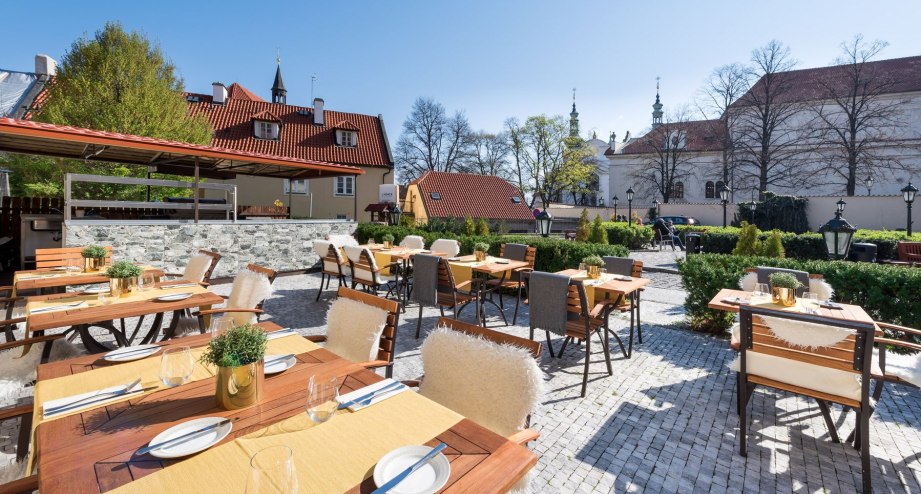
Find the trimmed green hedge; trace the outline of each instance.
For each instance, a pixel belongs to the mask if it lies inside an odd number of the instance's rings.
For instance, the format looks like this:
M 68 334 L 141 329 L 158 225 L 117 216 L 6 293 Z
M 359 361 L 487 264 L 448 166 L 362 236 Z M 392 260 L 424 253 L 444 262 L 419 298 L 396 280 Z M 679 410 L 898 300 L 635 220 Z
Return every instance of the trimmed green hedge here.
M 728 313 L 707 308 L 709 302 L 722 288 L 737 288 L 745 269 L 760 266 L 770 266 L 802 270 L 810 273 L 823 275 L 825 279 L 835 290 L 835 300 L 861 306 L 874 320 L 913 327 L 921 327 L 921 270 L 883 264 L 785 259 L 726 255 L 700 254 L 678 261 L 682 282 L 687 292 L 685 306 L 691 328 L 698 331 L 716 333 L 724 332 L 732 323 L 733 315 Z
M 427 245 L 439 238 L 457 239 L 459 243 L 462 255 L 473 253 L 473 245 L 478 242 L 484 242 L 490 245 L 489 254 L 497 256 L 503 243 L 519 243 L 537 247 L 537 253 L 535 261 L 535 269 L 542 271 L 553 272 L 571 268 L 577 268 L 582 259 L 590 255 L 626 257 L 629 253 L 628 249 L 621 245 L 606 245 L 569 241 L 553 237 L 546 238 L 529 235 L 513 235 L 461 236 L 449 233 L 427 232 L 405 227 L 393 227 L 378 224 L 364 223 L 358 225 L 354 235 L 362 245 L 372 238 L 380 241 L 381 236 L 387 233 L 394 235 L 396 244 L 408 235 L 418 235 L 423 237 Z
M 626 246 L 631 249 L 639 249 L 650 243 L 654 236 L 653 228 L 646 226 L 638 226 L 629 224 L 625 222 L 604 222 L 603 225 L 607 231 L 609 243 Z
M 784 232 L 781 239 L 787 257 L 805 260 L 824 260 L 828 258 L 826 247 L 822 235 L 818 233 L 811 233 L 797 234 Z M 686 234 L 692 232 L 699 232 L 701 236 L 701 245 L 705 253 L 731 254 L 738 240 L 740 228 L 729 227 L 683 226 L 678 228 Z M 905 232 L 868 230 L 863 229 L 857 231 L 854 236 L 853 243 L 872 243 L 877 245 L 877 260 L 897 259 L 896 244 L 900 241 L 921 241 L 921 233 L 915 233 L 909 240 Z M 763 232 L 760 237 L 762 241 L 766 240 L 770 232 Z

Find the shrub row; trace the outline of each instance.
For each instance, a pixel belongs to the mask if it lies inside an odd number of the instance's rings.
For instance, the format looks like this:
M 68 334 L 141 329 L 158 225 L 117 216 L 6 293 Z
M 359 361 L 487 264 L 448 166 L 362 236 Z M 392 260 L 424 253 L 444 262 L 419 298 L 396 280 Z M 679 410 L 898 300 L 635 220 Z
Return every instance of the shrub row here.
M 489 254 L 498 256 L 502 243 L 519 243 L 537 247 L 535 269 L 542 271 L 553 272 L 571 268 L 576 268 L 583 258 L 590 255 L 611 256 L 626 256 L 630 253 L 627 248 L 621 245 L 610 245 L 575 242 L 553 237 L 546 238 L 528 235 L 461 236 L 449 233 L 427 232 L 416 229 L 367 223 L 362 223 L 356 228 L 355 237 L 361 243 L 365 243 L 371 238 L 379 241 L 384 234 L 391 233 L 398 244 L 406 235 L 418 235 L 423 237 L 427 245 L 440 238 L 458 239 L 462 255 L 473 253 L 473 244 L 480 242 L 484 242 L 490 245 Z
M 760 266 L 770 266 L 802 270 L 810 273 L 823 275 L 825 279 L 835 290 L 835 300 L 861 306 L 874 320 L 913 327 L 921 327 L 921 270 L 889 265 L 835 261 L 800 260 L 726 255 L 702 254 L 688 257 L 684 260 L 679 260 L 679 270 L 687 295 L 685 306 L 691 328 L 697 331 L 719 333 L 725 331 L 733 321 L 733 315 L 707 308 L 708 303 L 722 288 L 737 288 L 745 269 Z
M 653 228 L 646 226 L 638 226 L 629 224 L 625 222 L 604 222 L 603 225 L 607 232 L 609 244 L 623 245 L 631 249 L 639 249 L 650 243 L 654 236 Z

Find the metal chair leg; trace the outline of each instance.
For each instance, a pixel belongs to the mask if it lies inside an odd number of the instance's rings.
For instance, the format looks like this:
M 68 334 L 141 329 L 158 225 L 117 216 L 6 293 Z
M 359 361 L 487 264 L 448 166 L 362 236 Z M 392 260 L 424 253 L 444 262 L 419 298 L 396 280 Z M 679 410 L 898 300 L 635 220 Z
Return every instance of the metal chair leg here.
M 838 443 L 840 442 L 835 425 L 830 415 L 829 408 L 826 402 L 817 398 L 816 400 L 824 419 L 833 443 Z
M 417 325 L 415 337 L 417 340 L 420 336 L 421 325 L 423 313 L 423 306 L 420 302 L 419 307 L 419 314 L 417 320 Z
M 587 335 L 585 342 L 585 360 L 583 378 L 581 394 L 581 397 L 585 397 L 587 388 L 587 382 L 589 370 L 590 358 L 590 335 Z
M 326 274 L 321 272 L 321 281 L 319 285 L 317 294 L 316 301 L 320 301 L 319 300 L 323 291 L 323 285 Z M 341 285 L 341 281 L 340 279 L 340 283 Z

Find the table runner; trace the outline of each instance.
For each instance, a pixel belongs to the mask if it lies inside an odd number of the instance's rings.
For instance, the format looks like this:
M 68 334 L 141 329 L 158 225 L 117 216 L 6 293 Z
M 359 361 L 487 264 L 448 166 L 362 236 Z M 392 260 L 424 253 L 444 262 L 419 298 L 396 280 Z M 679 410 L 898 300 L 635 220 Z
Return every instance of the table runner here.
M 602 292 L 596 293 L 595 289 L 596 285 L 613 280 L 616 275 L 607 273 L 603 274 L 597 279 L 589 279 L 586 274 L 581 273 L 571 276 L 571 279 L 577 281 L 581 281 L 585 289 L 587 306 L 589 311 L 590 311 L 594 308 L 596 300 L 600 300 L 604 299 L 604 293 Z
M 21 281 L 29 281 L 37 279 L 62 278 L 67 277 L 90 276 L 104 276 L 107 269 L 102 269 L 97 271 L 85 272 L 81 269 L 78 271 L 47 270 L 46 269 L 30 271 L 17 271 L 14 275 L 14 286 Z M 147 265 L 141 265 L 141 269 L 145 272 L 160 269 L 153 266 Z
M 462 416 L 412 391 L 406 391 L 358 412 L 339 411 L 328 423 L 314 424 L 302 413 L 245 436 L 206 451 L 110 491 L 115 493 L 242 492 L 247 482 L 250 458 L 258 451 L 271 446 L 282 445 L 292 448 L 299 484 L 299 492 L 340 494 L 352 488 L 373 474 L 373 469 L 378 460 L 391 450 L 402 446 L 423 444 L 449 429 L 462 420 Z
M 413 254 L 422 253 L 424 249 L 413 249 L 398 247 L 392 249 L 376 250 L 371 251 L 379 268 L 381 268 L 380 275 L 391 275 L 390 269 L 386 266 L 393 262 L 391 254 L 403 254 L 407 253 L 413 255 Z
M 488 256 L 485 261 L 477 262 L 474 255 L 461 256 L 458 261 L 449 261 L 449 265 L 453 275 L 455 284 L 458 285 L 464 282 L 471 280 L 473 275 L 473 268 L 492 263 L 503 259 L 498 257 Z
M 207 293 L 207 289 L 199 285 L 193 286 L 186 286 L 175 288 L 168 287 L 151 289 L 147 291 L 142 291 L 136 290 L 126 297 L 119 297 L 113 300 L 110 305 L 114 305 L 132 302 L 146 301 L 167 295 L 182 293 L 190 293 L 194 294 Z M 99 301 L 99 294 L 76 295 L 45 300 L 37 300 L 29 299 L 26 305 L 26 313 L 30 314 L 32 310 L 47 307 L 52 307 L 84 300 L 88 303 L 81 308 L 92 307 L 96 307 L 102 305 Z

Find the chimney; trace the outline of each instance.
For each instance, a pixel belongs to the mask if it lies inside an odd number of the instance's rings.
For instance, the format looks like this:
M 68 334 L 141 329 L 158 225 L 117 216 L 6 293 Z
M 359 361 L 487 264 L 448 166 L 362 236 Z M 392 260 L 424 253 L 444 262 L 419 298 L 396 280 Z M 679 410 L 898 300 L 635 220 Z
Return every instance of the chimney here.
M 316 98 L 313 100 L 314 114 L 314 124 L 319 125 L 325 125 L 324 100 L 320 98 Z
M 227 90 L 225 86 L 220 82 L 212 82 L 213 95 L 212 102 L 214 104 L 225 105 L 227 98 Z
M 629 129 L 626 133 L 626 134 L 623 141 L 625 143 L 630 140 L 630 132 Z
M 56 76 L 56 61 L 48 55 L 40 54 L 35 55 L 35 73 L 41 78 L 45 80 L 52 76 Z

